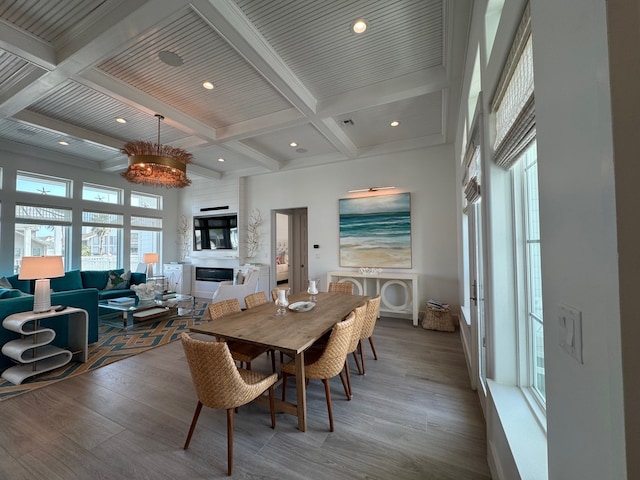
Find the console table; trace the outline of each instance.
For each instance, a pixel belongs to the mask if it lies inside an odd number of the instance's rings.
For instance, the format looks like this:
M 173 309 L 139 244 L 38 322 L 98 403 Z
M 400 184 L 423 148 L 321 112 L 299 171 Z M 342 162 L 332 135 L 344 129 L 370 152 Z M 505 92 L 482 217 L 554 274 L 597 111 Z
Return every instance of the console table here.
M 408 273 L 382 272 L 374 274 L 364 274 L 357 271 L 332 271 L 327 273 L 327 285 L 331 282 L 349 282 L 354 284 L 355 294 L 373 296 L 380 295 L 381 299 L 380 312 L 410 314 L 412 318 L 414 326 L 418 326 L 419 322 L 418 274 Z M 396 285 L 403 289 L 404 295 L 404 303 L 394 303 L 389 297 L 388 287 Z
M 27 312 L 16 313 L 8 316 L 1 322 L 4 328 L 19 333 L 23 338 L 9 341 L 2 346 L 2 353 L 20 364 L 8 368 L 0 375 L 7 380 L 17 385 L 22 383 L 26 378 L 64 366 L 73 359 L 85 363 L 88 359 L 88 314 L 86 310 L 73 307 L 68 307 L 59 312 L 54 311 L 55 305 L 50 311 L 41 313 Z M 56 332 L 50 328 L 42 328 L 39 320 L 66 316 L 69 325 L 67 350 L 50 344 L 56 336 Z

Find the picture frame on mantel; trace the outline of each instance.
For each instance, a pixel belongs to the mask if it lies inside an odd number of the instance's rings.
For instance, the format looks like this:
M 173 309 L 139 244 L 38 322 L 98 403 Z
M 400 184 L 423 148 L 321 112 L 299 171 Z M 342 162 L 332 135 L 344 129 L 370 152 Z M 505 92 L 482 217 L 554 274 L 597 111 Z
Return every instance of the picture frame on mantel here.
M 339 250 L 341 267 L 402 268 L 412 268 L 411 231 L 411 206 L 410 193 L 404 193 L 339 199 Z

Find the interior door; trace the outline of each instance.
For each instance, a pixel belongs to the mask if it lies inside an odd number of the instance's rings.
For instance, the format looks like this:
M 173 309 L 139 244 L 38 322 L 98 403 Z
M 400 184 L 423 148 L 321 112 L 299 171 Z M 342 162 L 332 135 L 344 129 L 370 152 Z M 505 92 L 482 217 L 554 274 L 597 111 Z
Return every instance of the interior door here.
M 290 271 L 289 284 L 292 293 L 301 291 L 307 288 L 308 267 L 307 265 L 308 259 L 307 208 L 292 209 L 290 216 L 289 243 L 291 245 L 290 258 Z
M 275 219 L 277 214 L 287 215 L 288 219 L 288 241 L 287 241 L 289 253 L 289 274 L 288 285 L 292 293 L 306 290 L 307 286 L 308 272 L 308 227 L 307 208 L 302 208 L 275 210 L 272 213 L 272 237 L 275 246 L 276 230 L 276 226 Z M 276 252 L 274 246 L 272 254 L 272 263 L 275 273 L 275 262 Z
M 475 372 L 475 382 L 483 408 L 486 395 L 487 357 L 487 340 L 484 316 L 484 282 L 482 229 L 481 212 L 481 202 L 470 205 L 468 213 L 470 273 L 469 277 L 470 307 L 474 355 L 477 360 L 477 367 Z

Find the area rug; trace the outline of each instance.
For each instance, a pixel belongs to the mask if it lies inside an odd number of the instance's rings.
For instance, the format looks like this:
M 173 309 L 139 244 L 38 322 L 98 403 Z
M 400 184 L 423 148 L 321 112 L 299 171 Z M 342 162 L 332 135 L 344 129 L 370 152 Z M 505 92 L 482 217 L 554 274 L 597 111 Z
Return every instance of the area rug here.
M 58 369 L 43 373 L 24 381 L 21 385 L 17 385 L 0 378 L 0 402 L 27 392 L 104 366 L 171 342 L 177 340 L 182 332 L 189 331 L 189 327 L 199 324 L 206 310 L 207 302 L 197 300 L 193 314 L 183 316 L 173 315 L 159 318 L 135 325 L 124 331 L 107 317 L 102 317 L 99 326 L 99 340 L 94 344 L 90 345 L 87 363 L 72 362 Z

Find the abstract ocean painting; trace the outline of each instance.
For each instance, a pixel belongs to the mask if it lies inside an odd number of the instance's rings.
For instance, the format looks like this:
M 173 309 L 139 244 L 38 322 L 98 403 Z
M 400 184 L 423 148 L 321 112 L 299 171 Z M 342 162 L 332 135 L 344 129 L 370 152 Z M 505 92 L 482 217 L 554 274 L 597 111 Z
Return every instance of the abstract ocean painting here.
M 339 198 L 340 266 L 345 267 L 406 268 L 411 268 L 411 222 L 410 193 L 342 199 Z

